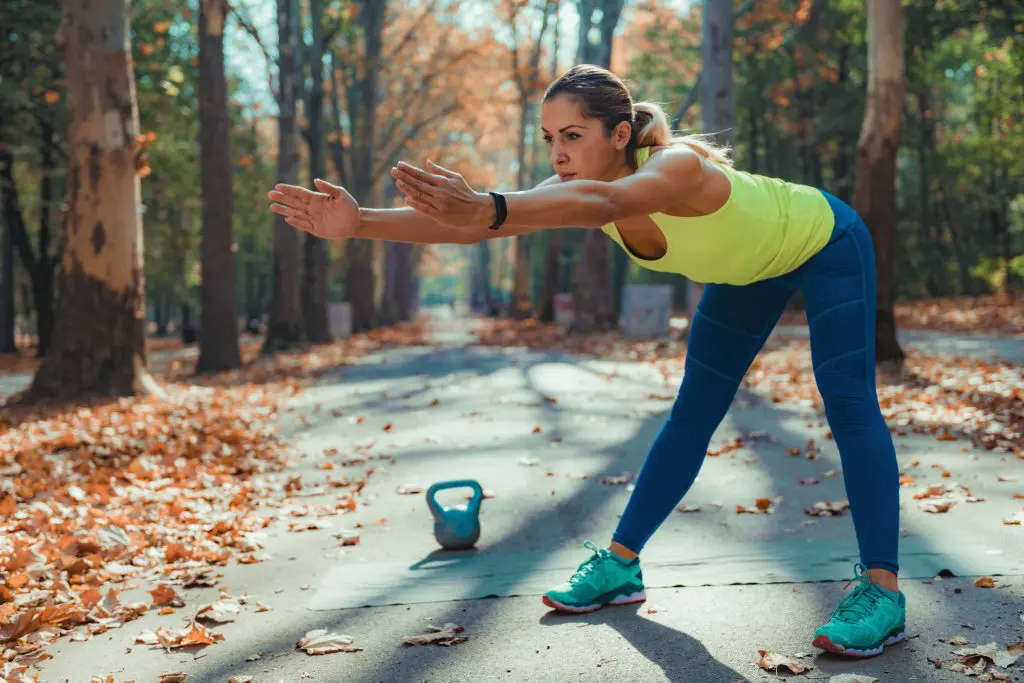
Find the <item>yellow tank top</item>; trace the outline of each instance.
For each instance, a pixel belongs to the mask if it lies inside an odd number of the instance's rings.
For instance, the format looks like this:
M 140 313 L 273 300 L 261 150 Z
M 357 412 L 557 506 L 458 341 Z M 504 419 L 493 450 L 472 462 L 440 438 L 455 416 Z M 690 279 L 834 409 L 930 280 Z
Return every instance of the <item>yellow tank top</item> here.
M 783 275 L 798 268 L 828 243 L 834 224 L 834 214 L 824 195 L 815 188 L 739 171 L 725 164 L 717 164 L 731 182 L 731 192 L 725 204 L 713 214 L 696 217 L 678 217 L 655 212 L 649 216 L 663 232 L 667 245 L 666 254 L 659 259 L 644 259 L 633 254 L 625 245 L 614 223 L 603 226 L 602 230 L 618 243 L 640 267 L 651 270 L 681 274 L 697 282 L 742 285 Z M 651 147 L 637 149 L 636 157 L 638 168 L 648 160 Z

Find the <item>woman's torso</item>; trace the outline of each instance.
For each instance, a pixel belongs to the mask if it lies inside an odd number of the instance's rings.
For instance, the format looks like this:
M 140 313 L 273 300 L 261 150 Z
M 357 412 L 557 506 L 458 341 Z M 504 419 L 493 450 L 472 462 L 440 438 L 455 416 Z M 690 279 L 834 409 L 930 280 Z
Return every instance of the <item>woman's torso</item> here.
M 665 212 L 636 217 L 603 226 L 603 231 L 619 244 L 640 267 L 657 271 L 677 273 L 699 282 L 741 285 L 785 274 L 794 270 L 825 246 L 831 234 L 834 220 L 832 211 L 823 194 L 815 188 L 736 170 L 729 166 L 704 159 L 709 177 L 698 196 L 682 198 L 666 207 Z M 647 162 L 653 148 L 637 149 L 637 167 Z

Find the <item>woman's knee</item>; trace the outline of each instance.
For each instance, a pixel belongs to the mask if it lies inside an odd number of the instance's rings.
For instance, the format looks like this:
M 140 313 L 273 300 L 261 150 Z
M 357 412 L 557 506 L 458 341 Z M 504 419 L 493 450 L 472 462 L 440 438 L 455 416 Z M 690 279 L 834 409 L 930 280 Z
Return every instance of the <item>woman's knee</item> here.
M 819 381 L 819 389 L 829 421 L 833 424 L 833 430 L 845 424 L 853 426 L 871 423 L 880 413 L 877 398 L 873 387 L 860 379 L 844 378 L 840 380 Z

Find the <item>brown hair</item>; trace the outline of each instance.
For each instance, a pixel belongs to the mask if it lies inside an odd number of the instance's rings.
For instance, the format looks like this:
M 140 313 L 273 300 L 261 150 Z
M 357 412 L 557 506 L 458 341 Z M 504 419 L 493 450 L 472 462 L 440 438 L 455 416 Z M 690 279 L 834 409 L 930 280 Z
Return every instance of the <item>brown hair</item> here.
M 584 116 L 601 120 L 606 135 L 610 135 L 618 124 L 625 121 L 630 123 L 632 130 L 631 138 L 626 148 L 627 161 L 632 168 L 636 168 L 635 152 L 638 148 L 654 146 L 666 146 L 678 143 L 686 144 L 706 158 L 725 164 L 732 164 L 728 156 L 729 149 L 715 144 L 711 136 L 692 134 L 674 135 L 665 112 L 659 103 L 651 101 L 634 102 L 626 85 L 618 76 L 604 68 L 595 65 L 581 64 L 572 67 L 549 86 L 544 95 L 544 102 L 562 94 L 573 98 L 582 105 Z

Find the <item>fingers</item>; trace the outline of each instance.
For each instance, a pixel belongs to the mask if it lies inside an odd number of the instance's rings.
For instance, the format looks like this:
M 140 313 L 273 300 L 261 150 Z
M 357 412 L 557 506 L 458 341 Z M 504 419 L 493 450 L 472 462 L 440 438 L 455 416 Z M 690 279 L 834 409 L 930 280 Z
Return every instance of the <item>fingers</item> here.
M 436 187 L 444 187 L 448 184 L 446 178 L 420 169 L 404 162 L 398 162 L 396 169 L 400 177 L 416 180 L 422 183 L 432 185 Z
M 313 181 L 316 188 L 322 192 L 336 198 L 340 198 L 342 194 L 342 189 L 324 180 L 318 178 Z
M 413 187 L 401 180 L 396 180 L 396 187 L 405 194 L 406 198 L 422 205 L 429 206 L 431 210 L 437 213 L 441 213 L 442 203 L 442 199 L 433 195 L 430 188 L 426 190 L 422 189 L 422 186 L 417 187 Z
M 427 159 L 427 165 L 430 170 L 436 173 L 452 179 L 461 179 L 461 175 L 458 173 L 445 168 Z
M 297 186 L 285 184 L 276 184 L 273 191 L 268 193 L 268 197 L 272 200 L 288 204 L 294 206 L 307 206 L 316 193 L 307 189 Z
M 305 208 L 290 207 L 289 206 L 276 203 L 271 205 L 270 209 L 273 212 L 286 217 L 297 217 L 308 218 L 308 214 Z
M 431 205 L 411 197 L 407 195 L 404 199 L 405 203 L 412 208 L 420 212 L 435 218 L 441 215 L 440 212 Z
M 284 218 L 287 224 L 316 236 L 316 232 L 312 223 L 307 219 L 300 217 L 293 217 Z

